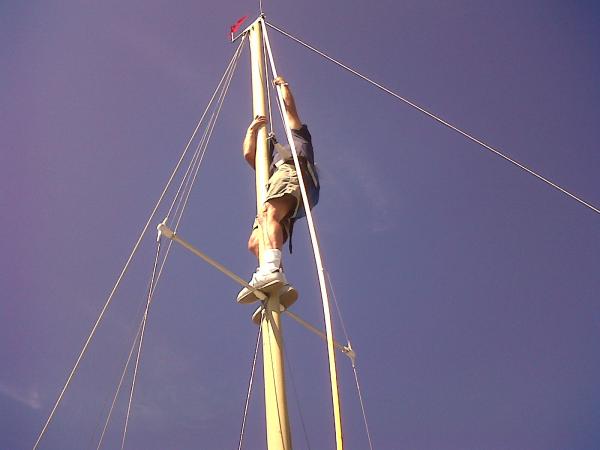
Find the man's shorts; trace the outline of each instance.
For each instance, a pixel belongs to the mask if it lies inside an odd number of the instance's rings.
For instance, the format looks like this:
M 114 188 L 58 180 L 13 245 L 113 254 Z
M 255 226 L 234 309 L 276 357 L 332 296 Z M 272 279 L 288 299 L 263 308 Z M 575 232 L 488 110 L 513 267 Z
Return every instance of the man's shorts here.
M 268 181 L 267 188 L 267 193 L 265 201 L 282 197 L 285 195 L 290 195 L 296 200 L 295 205 L 289 213 L 280 222 L 283 229 L 284 236 L 283 240 L 286 241 L 290 233 L 290 219 L 294 217 L 302 203 L 302 197 L 296 170 L 293 164 L 284 164 L 279 165 Z M 253 231 L 258 228 L 258 220 L 255 218 L 252 229 Z
M 284 242 L 290 234 L 290 220 L 305 216 L 301 191 L 296 170 L 293 162 L 280 164 L 268 180 L 267 189 L 266 201 L 288 195 L 292 196 L 296 200 L 295 205 L 285 218 L 281 222 L 284 234 Z M 314 196 L 312 182 L 308 181 L 310 175 L 303 170 L 303 176 L 309 186 L 307 192 L 311 203 Z M 258 228 L 258 222 L 256 218 L 253 225 L 253 230 Z
M 267 188 L 267 193 L 265 201 L 289 195 L 295 199 L 295 205 L 288 215 L 288 218 L 294 218 L 300 205 L 302 205 L 302 199 L 301 190 L 299 185 L 299 181 L 295 167 L 292 163 L 284 163 L 279 165 L 268 181 Z

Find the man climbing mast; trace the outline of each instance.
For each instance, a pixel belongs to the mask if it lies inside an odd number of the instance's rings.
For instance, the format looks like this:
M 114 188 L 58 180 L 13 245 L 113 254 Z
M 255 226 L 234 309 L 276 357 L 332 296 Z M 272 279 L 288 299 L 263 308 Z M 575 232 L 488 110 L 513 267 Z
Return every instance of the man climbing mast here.
M 286 309 L 295 302 L 298 296 L 297 290 L 286 281 L 281 262 L 281 249 L 286 240 L 291 237 L 294 222 L 305 215 L 299 182 L 290 147 L 278 143 L 275 137 L 272 133 L 269 137 L 269 148 L 271 160 L 266 200 L 254 223 L 248 243 L 248 249 L 258 258 L 261 238 L 264 244 L 263 262 L 253 275 L 249 284 L 258 289 L 267 292 L 274 292 L 280 289 L 280 302 Z M 281 87 L 287 120 L 290 127 L 305 183 L 311 209 L 317 204 L 319 196 L 319 183 L 314 164 L 314 154 L 311 136 L 307 126 L 301 122 L 290 87 L 283 77 L 277 77 L 272 83 Z M 243 156 L 254 170 L 258 130 L 266 125 L 267 120 L 265 116 L 257 116 L 249 126 L 243 144 Z M 253 291 L 243 288 L 236 298 L 239 303 L 250 303 L 258 300 Z

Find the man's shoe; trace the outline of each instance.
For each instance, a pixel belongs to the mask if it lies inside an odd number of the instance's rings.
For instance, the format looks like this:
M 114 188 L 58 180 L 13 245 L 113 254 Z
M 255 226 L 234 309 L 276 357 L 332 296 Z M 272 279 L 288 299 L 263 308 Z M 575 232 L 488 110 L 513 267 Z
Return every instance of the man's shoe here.
M 278 271 L 264 273 L 257 270 L 253 275 L 249 284 L 258 290 L 268 293 L 272 292 L 281 288 L 286 282 L 285 276 L 281 270 L 276 270 Z M 246 304 L 254 302 L 259 300 L 254 291 L 246 287 L 244 287 L 239 293 L 237 297 L 237 302 L 239 303 Z
M 295 303 L 298 298 L 298 292 L 291 284 L 285 283 L 280 291 L 280 303 L 286 310 L 290 307 Z

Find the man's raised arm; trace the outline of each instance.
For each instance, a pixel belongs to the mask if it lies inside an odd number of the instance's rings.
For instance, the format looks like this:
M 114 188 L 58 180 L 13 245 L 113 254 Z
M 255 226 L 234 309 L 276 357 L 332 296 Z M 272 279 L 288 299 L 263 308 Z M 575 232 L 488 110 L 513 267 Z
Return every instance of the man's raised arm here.
M 265 116 L 257 116 L 251 123 L 249 126 L 243 142 L 243 154 L 245 159 L 248 163 L 254 170 L 255 167 L 255 161 L 256 151 L 257 137 L 258 131 L 261 127 L 266 125 L 267 120 Z
M 284 102 L 286 109 L 286 113 L 289 125 L 293 129 L 299 130 L 302 126 L 302 123 L 300 119 L 296 108 L 295 101 L 288 83 L 286 81 L 283 77 L 279 76 L 273 80 L 274 84 L 281 87 L 282 94 Z

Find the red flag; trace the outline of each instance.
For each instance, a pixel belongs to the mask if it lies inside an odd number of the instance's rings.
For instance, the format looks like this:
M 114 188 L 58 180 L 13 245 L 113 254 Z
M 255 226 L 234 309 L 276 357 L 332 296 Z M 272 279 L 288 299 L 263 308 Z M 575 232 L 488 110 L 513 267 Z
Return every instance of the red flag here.
M 243 17 L 239 19 L 238 19 L 236 23 L 230 27 L 230 32 L 232 40 L 235 32 L 239 29 L 241 25 L 248 17 L 247 15 Z

